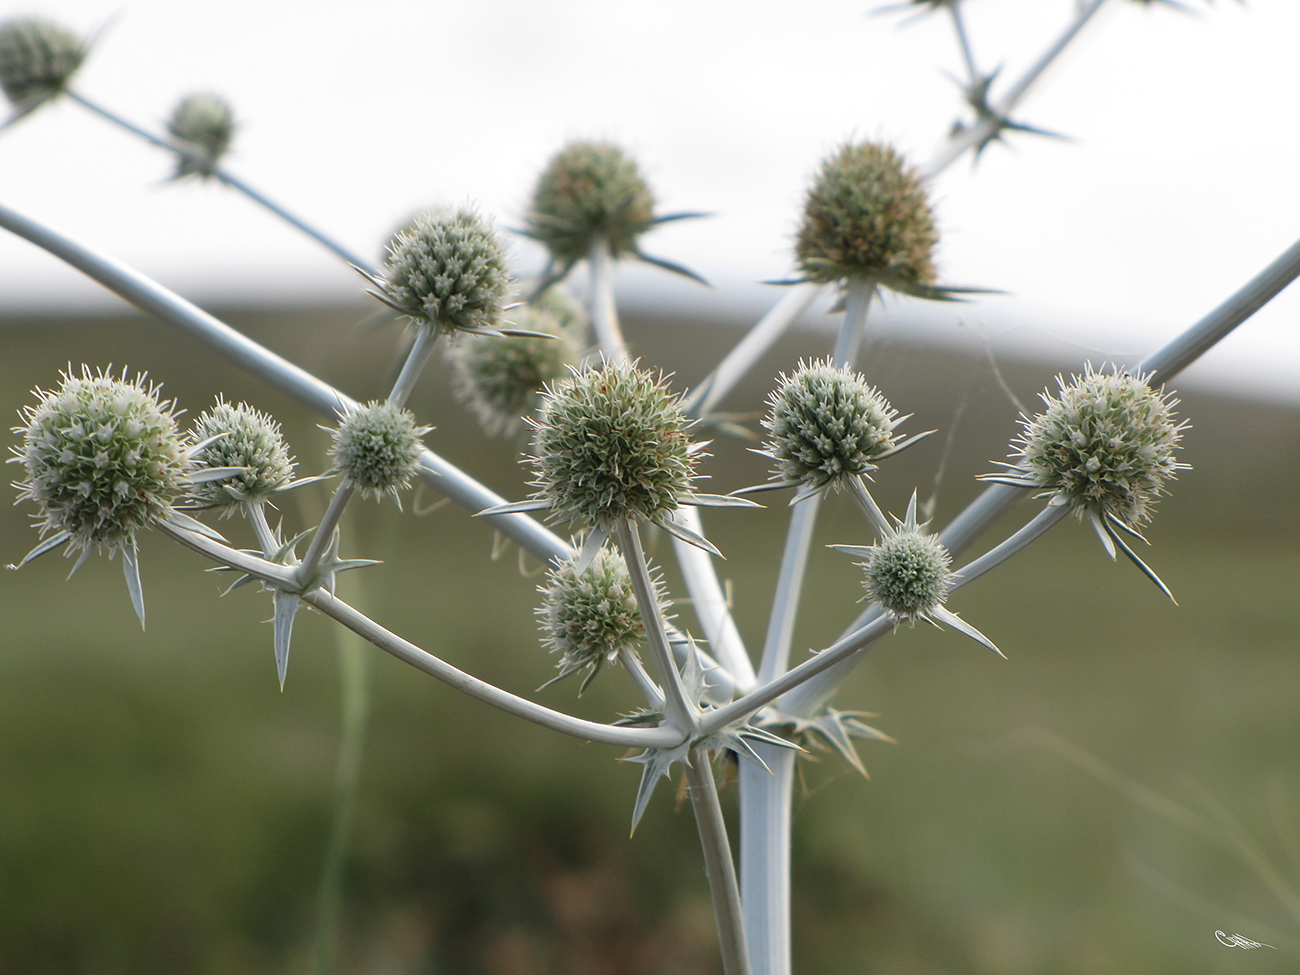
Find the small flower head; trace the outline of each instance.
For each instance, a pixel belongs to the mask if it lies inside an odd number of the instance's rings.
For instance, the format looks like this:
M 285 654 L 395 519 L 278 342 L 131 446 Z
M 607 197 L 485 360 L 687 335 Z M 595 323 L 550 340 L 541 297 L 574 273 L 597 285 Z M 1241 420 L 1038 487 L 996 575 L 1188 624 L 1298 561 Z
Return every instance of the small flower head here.
M 19 114 L 24 114 L 62 93 L 86 56 L 86 47 L 81 38 L 53 22 L 37 17 L 18 17 L 0 24 L 0 88 Z
M 20 414 L 25 425 L 13 429 L 24 438 L 13 459 L 25 468 L 26 478 L 15 483 L 21 500 L 30 499 L 38 506 L 37 526 L 46 542 L 36 551 L 44 551 L 66 540 L 69 552 L 86 552 L 91 547 L 134 551 L 136 532 L 169 516 L 173 503 L 187 491 L 190 459 L 177 426 L 172 402 L 159 400 L 159 388 L 140 376 L 129 380 L 124 370 L 120 378 L 84 367 L 80 376 L 65 372 L 62 385 L 53 392 L 35 391 L 40 401 Z
M 918 174 L 888 144 L 847 144 L 825 161 L 806 197 L 802 222 L 796 241 L 796 259 L 807 280 L 823 284 L 838 284 L 850 279 L 862 279 L 904 292 L 930 287 L 936 278 L 932 255 L 938 237 L 924 187 Z
M 409 488 L 417 472 L 422 446 L 419 439 L 432 428 L 417 426 L 413 413 L 399 406 L 376 401 L 349 411 L 333 433 L 334 441 L 331 451 L 337 471 L 359 488 L 363 497 L 379 497 L 389 493 L 396 499 L 399 491 Z
M 614 259 L 637 251 L 637 238 L 654 224 L 654 198 L 635 162 L 617 146 L 608 143 L 579 141 L 568 144 L 549 161 L 534 191 L 527 227 L 529 234 L 547 247 L 556 263 L 564 267 L 586 257 L 593 239 L 604 239 Z
M 770 436 L 765 452 L 777 462 L 776 475 L 783 484 L 797 484 L 810 491 L 837 485 L 849 477 L 866 474 L 875 469 L 877 460 L 897 450 L 900 445 L 893 432 L 901 420 L 895 408 L 859 374 L 846 366 L 837 367 L 825 360 L 802 363 L 792 375 L 781 375 L 777 389 L 768 397 L 769 411 L 763 423 Z
M 1134 530 L 1149 519 L 1149 509 L 1178 469 L 1187 467 L 1173 460 L 1186 422 L 1175 422 L 1172 409 L 1178 401 L 1146 384 L 1147 377 L 1115 369 L 1108 373 L 1094 372 L 1090 365 L 1082 376 L 1073 376 L 1069 383 L 1059 376 L 1060 395 L 1040 394 L 1047 410 L 1033 418 L 1022 418 L 1023 433 L 1015 440 L 1008 475 L 997 479 L 1041 489 L 1072 508 L 1078 516 L 1109 517 Z
M 704 445 L 691 443 L 687 431 L 689 424 L 678 396 L 669 391 L 665 378 L 628 364 L 610 363 L 578 371 L 547 389 L 535 426 L 533 465 L 538 493 L 561 519 L 584 521 L 602 530 L 609 530 L 622 518 L 661 522 L 690 496 L 696 456 Z
M 198 93 L 186 97 L 177 105 L 168 123 L 168 130 L 171 136 L 184 147 L 201 157 L 197 159 L 180 157 L 175 178 L 191 175 L 210 176 L 229 148 L 233 138 L 236 126 L 232 108 L 224 98 L 212 93 Z
M 542 644 L 558 655 L 559 680 L 585 668 L 589 670 L 582 682 L 579 693 L 585 689 L 604 663 L 614 663 L 622 652 L 635 650 L 644 637 L 644 626 L 630 578 L 621 554 L 602 548 L 582 571 L 578 571 L 578 556 L 568 559 L 548 573 L 545 585 L 539 587 L 544 603 L 536 610 L 543 635 Z M 652 577 L 661 605 L 665 602 L 658 575 Z
M 918 524 L 916 518 L 917 498 L 913 492 L 905 517 L 886 529 L 877 543 L 871 546 L 836 545 L 831 547 L 865 559 L 860 565 L 864 571 L 863 585 L 868 599 L 879 604 L 892 618 L 896 628 L 902 621 L 913 625 L 918 618 L 939 626 L 942 622 L 1002 655 L 997 647 L 977 629 L 944 606 L 954 582 L 950 553 L 937 536 L 925 531 L 925 523 Z
M 409 228 L 396 234 L 380 277 L 372 280 L 376 290 L 372 293 L 417 324 L 449 331 L 494 329 L 500 324 L 511 286 L 504 245 L 490 225 L 474 211 L 465 209 L 457 211 L 441 211 L 416 218 Z
M 453 365 L 456 391 L 460 399 L 471 409 L 488 432 L 495 435 L 516 433 L 524 427 L 524 418 L 534 413 L 540 402 L 543 388 L 561 379 L 578 355 L 570 333 L 555 316 L 536 306 L 522 306 L 512 312 L 515 327 L 552 337 L 467 335 L 449 354 Z
M 864 587 L 869 598 L 878 602 L 898 620 L 912 622 L 919 617 L 926 618 L 945 602 L 951 585 L 951 556 L 938 537 L 912 526 L 887 534 L 872 550 L 864 564 Z
M 224 514 L 232 513 L 243 504 L 264 501 L 291 482 L 294 470 L 294 461 L 273 418 L 245 404 L 231 405 L 220 400 L 213 408 L 200 415 L 195 422 L 191 436 L 200 445 L 194 456 L 197 466 L 209 468 L 240 468 L 243 472 L 230 477 L 196 484 L 192 494 L 201 505 L 222 509 Z

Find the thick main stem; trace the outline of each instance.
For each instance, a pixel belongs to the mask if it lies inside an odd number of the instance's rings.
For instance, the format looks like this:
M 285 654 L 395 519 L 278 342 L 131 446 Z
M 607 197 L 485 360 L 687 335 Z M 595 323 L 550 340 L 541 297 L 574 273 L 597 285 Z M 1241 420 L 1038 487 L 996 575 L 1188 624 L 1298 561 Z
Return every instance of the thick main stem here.
M 629 358 L 619 324 L 613 286 L 613 263 L 608 244 L 603 238 L 597 237 L 592 241 L 588 253 L 590 279 L 589 312 L 599 348 L 608 362 L 626 362 Z
M 747 942 L 735 869 L 708 751 L 701 749 L 690 749 L 685 770 L 689 794 L 705 859 L 715 920 L 725 975 L 751 975 L 750 954 Z

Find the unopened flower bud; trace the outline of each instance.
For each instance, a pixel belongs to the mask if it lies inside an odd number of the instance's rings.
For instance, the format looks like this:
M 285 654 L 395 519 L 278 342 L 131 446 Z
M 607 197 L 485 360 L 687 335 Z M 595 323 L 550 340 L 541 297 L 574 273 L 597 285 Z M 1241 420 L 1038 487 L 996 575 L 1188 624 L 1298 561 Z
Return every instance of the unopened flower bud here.
M 293 478 L 294 462 L 282 437 L 279 425 L 270 416 L 242 403 L 235 406 L 219 401 L 216 406 L 200 415 L 195 422 L 191 437 L 198 443 L 212 440 L 196 452 L 195 461 L 202 468 L 241 468 L 243 472 L 225 479 L 197 483 L 192 493 L 201 504 L 225 509 L 225 513 L 234 512 L 242 503 L 264 501 Z
M 86 47 L 81 38 L 57 24 L 40 17 L 19 17 L 0 23 L 0 87 L 18 113 L 25 113 L 62 93 L 85 57 Z
M 409 488 L 418 470 L 418 463 L 422 448 L 420 437 L 433 428 L 417 426 L 413 414 L 404 408 L 384 402 L 372 402 L 347 413 L 334 433 L 334 441 L 331 451 L 337 470 L 361 490 L 363 497 L 380 497 L 386 493 L 396 498 L 399 491 Z
M 197 159 L 181 156 L 175 178 L 191 175 L 210 176 L 230 147 L 236 127 L 232 108 L 224 98 L 212 93 L 199 93 L 188 96 L 177 105 L 168 123 L 168 131 L 182 146 L 197 155 Z

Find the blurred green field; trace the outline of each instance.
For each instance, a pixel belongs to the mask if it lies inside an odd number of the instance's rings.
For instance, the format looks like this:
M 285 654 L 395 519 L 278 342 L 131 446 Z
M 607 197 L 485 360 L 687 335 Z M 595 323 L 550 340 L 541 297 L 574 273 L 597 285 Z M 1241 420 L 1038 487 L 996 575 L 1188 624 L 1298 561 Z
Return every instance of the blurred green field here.
M 869 709 L 898 744 L 863 747 L 869 782 L 835 759 L 806 763 L 795 811 L 796 967 L 801 973 L 1286 973 L 1300 966 L 1300 494 L 1300 416 L 1287 410 L 1185 395 L 1187 471 L 1155 512 L 1150 560 L 1181 601 L 1175 608 L 1130 565 L 1110 563 L 1090 529 L 1066 521 L 1026 554 L 955 596 L 952 605 L 1004 648 L 1006 662 L 952 632 L 907 628 L 879 644 L 838 697 L 840 707 Z M 116 563 L 94 558 L 73 578 L 54 554 L 0 579 L 0 973 L 297 973 L 307 969 L 338 740 L 339 654 L 335 630 L 320 616 L 300 615 L 285 693 L 276 688 L 266 597 L 247 588 L 225 597 L 197 557 L 155 536 L 141 550 L 149 629 L 140 633 Z M 609 748 L 578 743 L 489 710 L 375 652 L 373 708 L 343 909 L 343 973 L 672 973 L 717 972 L 706 882 L 690 817 L 662 787 L 633 839 L 626 835 L 638 773 Z M 530 694 L 553 673 L 532 621 L 537 576 L 522 574 L 513 548 L 492 561 L 493 533 L 450 505 L 418 518 L 368 501 L 349 513 L 344 554 L 386 559 L 362 581 L 371 614 L 439 656 L 519 693 Z M 322 469 L 327 438 L 299 408 L 146 318 L 0 322 L 0 412 L 15 421 L 33 386 L 53 386 L 68 361 L 144 369 L 194 414 L 220 391 L 276 414 L 307 473 Z M 915 485 L 944 522 L 980 490 L 971 477 L 1005 456 L 1016 413 L 984 362 L 878 342 L 864 356 L 868 374 L 910 419 L 904 429 L 941 431 L 880 471 L 878 499 L 898 512 Z M 362 399 L 382 395 L 397 329 L 362 335 L 350 326 L 364 310 L 230 316 L 232 323 Z M 784 531 L 784 498 L 762 512 L 722 511 L 707 517 L 746 640 L 760 643 Z M 516 444 L 486 440 L 446 393 L 446 374 L 437 363 L 413 402 L 433 448 L 512 498 L 524 494 Z M 857 613 L 860 590 L 850 558 L 818 549 L 795 642 L 804 649 L 826 644 Z M 690 323 L 627 323 L 632 345 L 688 385 L 729 341 L 721 330 L 692 335 Z M 612 673 L 575 704 L 569 683 L 538 693 L 539 701 L 603 720 L 635 703 L 622 674 Z M 772 375 L 828 345 L 825 335 L 783 343 L 727 408 L 757 412 Z M 764 465 L 735 440 L 716 441 L 709 490 L 726 491 L 764 479 Z M 16 561 L 35 543 L 26 508 L 0 507 L 0 561 Z M 825 505 L 819 540 L 861 542 L 860 518 L 843 497 Z M 1027 406 L 1056 370 L 1003 364 L 1008 384 Z M 290 528 L 319 513 L 323 488 L 284 505 Z M 1248 951 L 1219 944 L 1216 929 L 1276 946 Z M 1029 517 L 1026 503 L 1001 528 Z

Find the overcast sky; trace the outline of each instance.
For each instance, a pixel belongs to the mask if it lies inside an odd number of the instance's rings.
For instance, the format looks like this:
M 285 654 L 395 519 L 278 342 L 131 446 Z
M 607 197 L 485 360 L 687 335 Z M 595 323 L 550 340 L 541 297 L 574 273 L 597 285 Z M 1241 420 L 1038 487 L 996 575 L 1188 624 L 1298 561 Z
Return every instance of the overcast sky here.
M 77 89 L 147 126 L 158 127 L 184 93 L 214 89 L 232 100 L 241 123 L 230 168 L 373 260 L 392 227 L 423 205 L 472 201 L 504 227 L 518 225 L 537 171 L 568 138 L 599 137 L 620 141 L 641 161 L 664 210 L 708 210 L 716 217 L 664 227 L 645 241 L 646 250 L 688 264 L 716 282 L 711 292 L 655 274 L 623 275 L 626 298 L 759 311 L 780 295 L 752 282 L 790 274 L 790 243 L 802 194 L 820 159 L 846 139 L 887 138 L 919 164 L 937 147 L 959 111 L 957 48 L 944 17 L 871 16 L 872 0 L 550 0 L 369 0 L 364 13 L 354 0 L 38 0 L 24 5 L 2 0 L 0 17 L 37 12 L 100 38 L 77 81 Z M 936 306 L 925 328 L 942 341 L 985 330 L 1001 348 L 1068 342 L 1093 361 L 1144 354 L 1211 309 L 1300 236 L 1300 139 L 1294 119 L 1300 4 L 1292 0 L 1185 0 L 1198 14 L 1111 0 L 1019 112 L 1024 121 L 1073 136 L 1069 143 L 1023 135 L 949 169 L 933 185 L 942 279 L 1011 293 L 962 307 Z M 209 306 L 360 297 L 358 278 L 325 252 L 215 184 L 163 185 L 171 160 L 68 102 L 46 107 L 0 135 L 0 199 Z M 1202 382 L 1234 382 L 1300 404 L 1300 293 L 1285 293 L 1199 367 Z M 965 5 L 978 66 L 1014 78 L 1067 22 L 1074 0 L 976 0 Z M 0 313 L 88 303 L 111 309 L 114 301 L 27 243 L 0 232 Z M 536 268 L 536 255 L 515 246 L 522 270 Z

